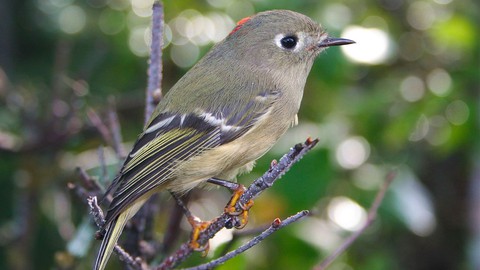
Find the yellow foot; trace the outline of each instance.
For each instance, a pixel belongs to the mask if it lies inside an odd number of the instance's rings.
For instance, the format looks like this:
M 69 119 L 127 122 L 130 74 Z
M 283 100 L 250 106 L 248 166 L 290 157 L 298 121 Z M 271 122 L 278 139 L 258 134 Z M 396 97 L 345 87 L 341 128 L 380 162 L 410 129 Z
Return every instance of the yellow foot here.
M 240 204 L 240 206 L 241 210 L 239 212 L 235 207 L 238 201 L 245 191 L 246 189 L 243 185 L 239 185 L 234 191 L 231 198 L 224 211 L 229 215 L 234 216 L 240 216 L 239 219 L 239 224 L 234 224 L 235 228 L 240 229 L 244 228 L 247 225 L 248 221 L 248 212 L 251 207 L 252 207 L 254 203 L 252 199 L 245 204 Z
M 202 252 L 202 256 L 206 256 L 208 254 L 209 248 L 209 242 L 202 246 L 198 243 L 198 240 L 201 233 L 207 229 L 211 222 L 207 221 L 202 221 L 196 217 L 192 216 L 190 216 L 189 218 L 188 216 L 188 221 L 191 225 L 192 226 L 192 230 L 191 237 L 189 245 L 194 251 L 198 251 Z

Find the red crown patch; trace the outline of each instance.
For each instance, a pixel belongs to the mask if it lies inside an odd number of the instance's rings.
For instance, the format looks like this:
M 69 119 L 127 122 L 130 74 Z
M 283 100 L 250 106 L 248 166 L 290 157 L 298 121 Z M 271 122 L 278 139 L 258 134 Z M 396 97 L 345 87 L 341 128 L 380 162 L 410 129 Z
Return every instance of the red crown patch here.
M 242 19 L 237 22 L 236 27 L 228 34 L 230 35 L 234 33 L 240 29 L 245 23 L 251 19 L 251 17 L 246 17 Z

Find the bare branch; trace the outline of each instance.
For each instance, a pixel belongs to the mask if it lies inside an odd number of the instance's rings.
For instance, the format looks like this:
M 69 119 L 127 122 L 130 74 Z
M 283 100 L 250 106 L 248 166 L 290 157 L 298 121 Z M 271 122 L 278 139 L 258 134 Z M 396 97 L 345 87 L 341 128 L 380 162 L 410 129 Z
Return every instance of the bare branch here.
M 283 221 L 277 218 L 272 223 L 270 227 L 259 235 L 255 237 L 245 244 L 234 250 L 228 253 L 223 256 L 208 263 L 204 264 L 198 266 L 185 269 L 186 270 L 205 270 L 210 269 L 224 263 L 228 260 L 233 258 L 238 255 L 244 252 L 254 246 L 258 244 L 267 237 L 274 233 L 276 231 L 295 222 L 304 217 L 308 215 L 309 211 L 308 210 L 304 210 L 294 215 L 289 217 Z
M 322 261 L 319 265 L 314 268 L 316 270 L 324 270 L 338 257 L 349 247 L 353 244 L 354 241 L 358 239 L 373 222 L 376 218 L 378 209 L 382 202 L 387 190 L 394 179 L 396 174 L 395 172 L 390 172 L 386 177 L 386 179 L 382 187 L 377 193 L 376 197 L 369 210 L 367 215 L 367 219 L 364 225 L 357 231 L 348 237 L 335 251 Z
M 145 123 L 146 124 L 153 112 L 156 105 L 162 97 L 161 85 L 162 79 L 162 70 L 163 68 L 161 59 L 162 59 L 163 31 L 163 4 L 159 1 L 155 1 L 153 6 L 152 25 L 152 36 L 149 67 L 148 72 L 148 82 L 146 94 Z

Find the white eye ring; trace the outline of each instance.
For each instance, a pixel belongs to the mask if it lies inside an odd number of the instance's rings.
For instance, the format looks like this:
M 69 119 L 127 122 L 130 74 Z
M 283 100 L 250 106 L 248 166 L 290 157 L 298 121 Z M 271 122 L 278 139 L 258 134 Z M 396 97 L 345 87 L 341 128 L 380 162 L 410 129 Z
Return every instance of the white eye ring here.
M 274 39 L 275 40 L 275 44 L 280 48 L 284 50 L 296 52 L 300 50 L 301 47 L 303 47 L 303 33 L 287 34 L 282 34 L 277 34 Z

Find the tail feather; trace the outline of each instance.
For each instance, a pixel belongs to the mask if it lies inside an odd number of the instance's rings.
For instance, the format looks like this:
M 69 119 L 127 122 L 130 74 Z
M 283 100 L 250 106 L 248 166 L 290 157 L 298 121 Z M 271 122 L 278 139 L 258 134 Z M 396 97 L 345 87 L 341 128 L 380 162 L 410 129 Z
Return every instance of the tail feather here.
M 93 270 L 103 270 L 105 267 L 108 261 L 121 233 L 122 232 L 127 220 L 125 214 L 127 213 L 122 213 L 121 215 L 110 223 L 106 229 L 106 233 L 103 240 L 99 250 L 95 264 Z
M 106 233 L 100 247 L 95 264 L 93 270 L 102 270 L 104 269 L 119 238 L 125 226 L 127 221 L 137 213 L 139 209 L 145 202 L 146 198 L 142 198 L 129 207 L 124 211 L 116 218 L 110 222 L 106 229 Z

